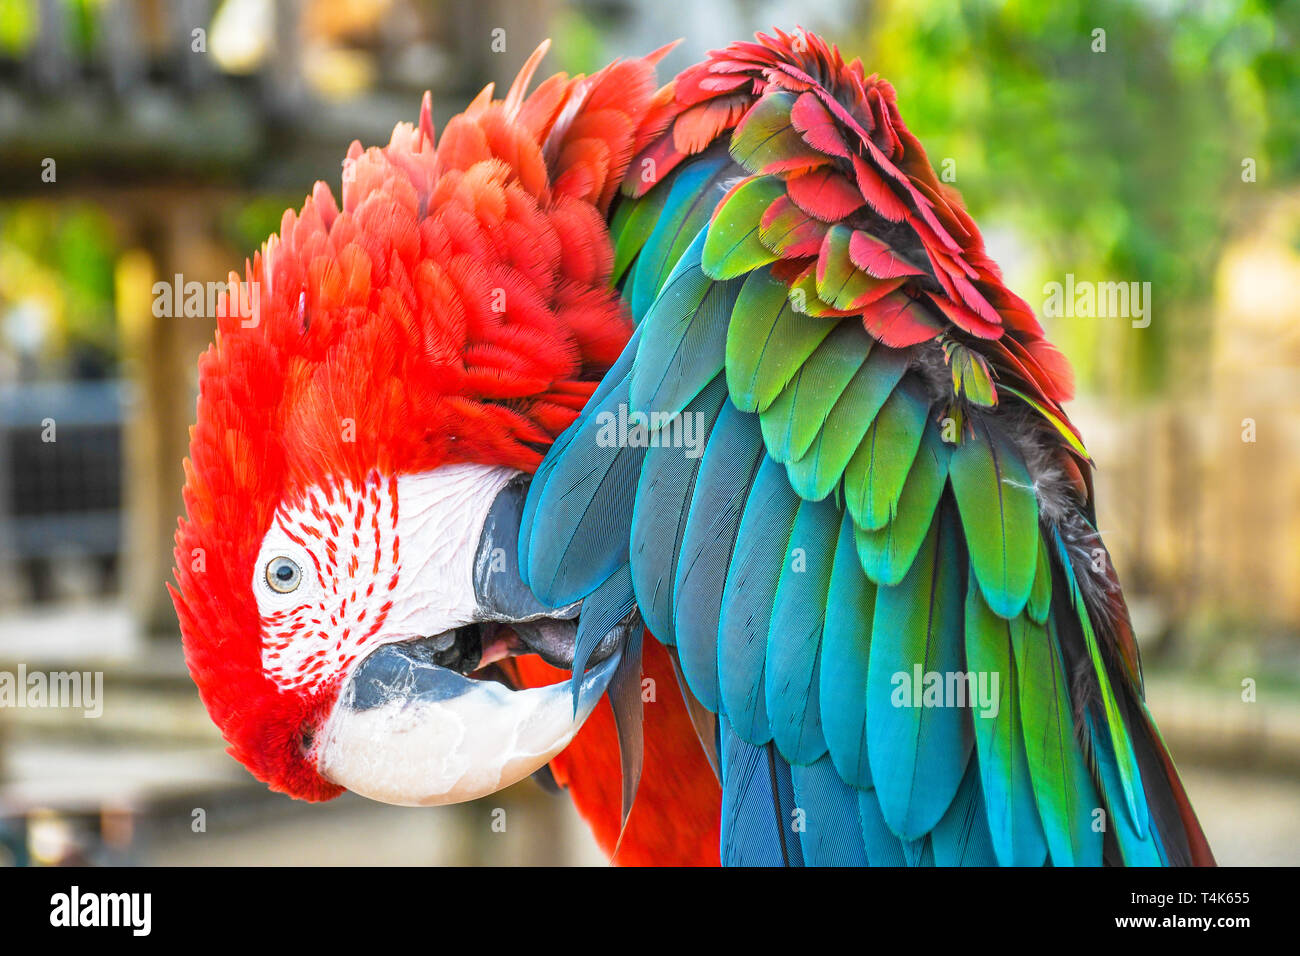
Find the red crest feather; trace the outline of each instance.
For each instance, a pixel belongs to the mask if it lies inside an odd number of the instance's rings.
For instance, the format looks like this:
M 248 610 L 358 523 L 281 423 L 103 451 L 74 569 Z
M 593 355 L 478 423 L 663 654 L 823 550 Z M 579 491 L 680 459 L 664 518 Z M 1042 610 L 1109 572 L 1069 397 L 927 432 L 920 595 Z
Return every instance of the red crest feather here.
M 613 253 L 603 214 L 626 168 L 653 96 L 653 62 L 643 59 L 616 64 L 590 77 L 554 77 L 525 99 L 531 60 L 504 102 L 482 97 L 448 124 L 435 148 L 427 94 L 418 125 L 399 123 L 386 147 L 365 149 L 354 142 L 344 163 L 341 211 L 327 185 L 318 182 L 298 214 L 290 210 L 239 279 L 234 273 L 215 341 L 199 362 L 200 391 L 184 493 L 186 512 L 176 533 L 176 605 L 191 673 L 234 755 L 275 787 L 323 799 L 339 792 L 301 759 L 302 724 L 332 703 L 335 687 L 322 687 L 310 696 L 283 691 L 261 672 L 259 616 L 250 589 L 259 545 L 277 506 L 324 482 L 362 481 L 374 471 L 390 477 L 459 462 L 500 464 L 531 472 L 625 345 L 632 325 L 609 280 Z

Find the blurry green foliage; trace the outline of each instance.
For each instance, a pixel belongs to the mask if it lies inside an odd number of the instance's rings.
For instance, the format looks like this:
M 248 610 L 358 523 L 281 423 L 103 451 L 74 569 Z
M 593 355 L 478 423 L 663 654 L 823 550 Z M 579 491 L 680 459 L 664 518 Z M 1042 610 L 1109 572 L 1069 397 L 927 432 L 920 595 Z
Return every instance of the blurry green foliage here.
M 862 21 L 859 37 L 844 37 L 840 45 L 897 85 L 903 117 L 922 140 L 937 168 L 945 158 L 955 159 L 956 184 L 981 223 L 1010 222 L 1030 245 L 1040 285 L 1019 290 L 1038 310 L 1043 306 L 1042 281 L 1063 281 L 1067 271 L 1082 280 L 1151 282 L 1154 305 L 1152 326 L 1138 331 L 1122 320 L 1057 320 L 1051 331 L 1070 353 L 1085 383 L 1113 392 L 1149 391 L 1168 387 L 1174 375 L 1194 380 L 1208 343 L 1207 317 L 1214 269 L 1224 242 L 1256 191 L 1300 178 L 1300 0 L 1215 0 L 1189 4 L 1166 0 L 1035 0 L 883 1 Z M 1243 182 L 1242 162 L 1256 160 L 1258 183 Z M 1105 31 L 1105 52 L 1095 52 L 1098 28 Z
M 0 54 L 15 58 L 27 49 L 35 34 L 37 23 L 37 15 L 35 4 L 21 0 L 4 0 L 0 5 Z
M 39 0 L 0 0 L 0 54 L 17 58 L 23 55 L 35 39 L 40 21 Z M 63 25 L 66 33 L 65 40 L 71 52 L 78 56 L 85 56 L 93 49 L 98 37 L 99 26 L 98 21 L 105 0 L 59 0 L 62 4 Z
M 299 210 L 304 200 L 301 194 L 278 193 L 260 194 L 232 205 L 225 210 L 221 224 L 221 235 L 233 249 L 245 252 L 251 260 L 253 250 L 258 249 L 272 233 L 278 232 L 285 211 L 289 209 Z
M 115 297 L 114 270 L 119 243 L 111 220 L 92 203 L 53 204 L 41 201 L 12 203 L 0 208 L 0 305 L 0 310 L 23 296 L 38 295 L 46 301 L 56 326 L 52 330 L 57 353 L 86 350 L 111 358 L 117 350 L 114 304 Z
M 563 7 L 557 13 L 549 25 L 552 43 L 548 59 L 554 59 L 551 68 L 573 74 L 594 72 L 604 66 L 607 59 L 606 46 L 601 27 L 587 12 L 569 7 Z

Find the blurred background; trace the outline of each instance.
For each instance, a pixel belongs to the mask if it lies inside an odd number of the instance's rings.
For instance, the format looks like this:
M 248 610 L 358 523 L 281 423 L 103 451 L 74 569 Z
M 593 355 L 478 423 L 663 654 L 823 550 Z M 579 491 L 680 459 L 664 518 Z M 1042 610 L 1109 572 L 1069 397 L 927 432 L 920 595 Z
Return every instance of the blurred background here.
M 817 30 L 896 84 L 902 113 L 943 176 L 962 191 L 1011 285 L 1033 304 L 1078 371 L 1081 396 L 1069 407 L 1097 462 L 1101 525 L 1130 598 L 1148 672 L 1148 696 L 1221 864 L 1300 864 L 1300 1 L 1026 0 L 820 0 L 816 3 L 714 0 L 0 0 L 0 670 L 103 672 L 103 716 L 88 719 L 80 709 L 0 706 L 0 861 L 7 863 L 599 863 L 602 859 L 568 804 L 529 781 L 477 804 L 416 811 L 347 798 L 313 807 L 268 793 L 227 756 L 184 670 L 174 614 L 165 591 L 195 392 L 195 360 L 212 335 L 208 316 L 155 316 L 154 282 L 223 280 L 323 178 L 336 190 L 348 142 L 385 143 L 396 120 L 414 120 L 422 90 L 432 88 L 438 127 L 488 81 L 506 83 L 540 40 L 555 39 L 543 71 L 584 71 L 685 38 L 660 69 L 665 79 L 713 48 L 775 25 Z M 1151 283 L 1145 319 L 1046 315 L 1051 283 Z M 496 807 L 507 809 L 505 833 L 491 826 Z

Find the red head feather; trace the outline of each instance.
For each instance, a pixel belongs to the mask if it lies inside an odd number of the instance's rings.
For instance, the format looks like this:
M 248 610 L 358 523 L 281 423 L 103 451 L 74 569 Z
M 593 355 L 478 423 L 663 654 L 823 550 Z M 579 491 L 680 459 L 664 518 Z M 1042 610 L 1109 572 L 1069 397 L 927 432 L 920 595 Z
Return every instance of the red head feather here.
M 232 753 L 272 788 L 313 800 L 339 793 L 303 757 L 303 733 L 332 705 L 341 674 L 327 675 L 300 688 L 284 689 L 262 672 L 262 626 L 250 589 L 259 546 L 279 505 L 300 500 L 307 490 L 429 471 L 445 464 L 470 461 L 533 471 L 555 436 L 569 424 L 626 341 L 631 325 L 609 280 L 613 252 L 603 216 L 632 154 L 663 126 L 653 119 L 653 58 L 617 63 L 588 78 L 551 77 L 526 99 L 523 94 L 543 50 L 537 51 L 503 102 L 491 100 L 491 87 L 447 126 L 435 148 L 428 95 L 418 125 L 398 124 L 387 147 L 364 150 L 354 142 L 345 161 L 341 212 L 327 186 L 318 182 L 298 215 L 291 211 L 233 287 L 213 345 L 200 360 L 200 391 L 184 494 L 187 513 L 176 533 L 176 603 L 189 668 Z

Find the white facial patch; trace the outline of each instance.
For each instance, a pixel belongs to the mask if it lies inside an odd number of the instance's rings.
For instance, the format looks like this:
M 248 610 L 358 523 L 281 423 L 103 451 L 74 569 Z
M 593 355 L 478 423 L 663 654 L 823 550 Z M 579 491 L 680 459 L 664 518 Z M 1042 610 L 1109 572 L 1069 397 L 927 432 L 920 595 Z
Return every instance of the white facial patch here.
M 518 473 L 510 468 L 458 463 L 421 474 L 389 478 L 373 472 L 360 487 L 349 482 L 312 487 L 296 501 L 280 505 L 262 542 L 251 580 L 262 623 L 262 669 L 283 689 L 319 685 L 347 671 L 380 645 L 441 633 L 473 622 L 477 608 L 473 580 L 474 560 L 483 523 L 496 495 Z M 290 573 L 295 565 L 301 572 L 295 579 Z

